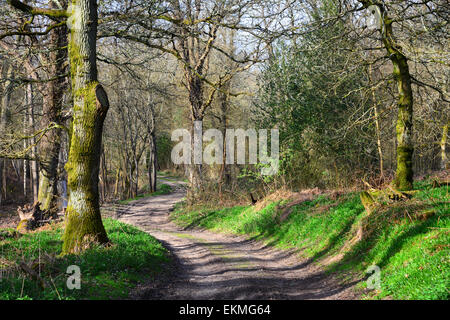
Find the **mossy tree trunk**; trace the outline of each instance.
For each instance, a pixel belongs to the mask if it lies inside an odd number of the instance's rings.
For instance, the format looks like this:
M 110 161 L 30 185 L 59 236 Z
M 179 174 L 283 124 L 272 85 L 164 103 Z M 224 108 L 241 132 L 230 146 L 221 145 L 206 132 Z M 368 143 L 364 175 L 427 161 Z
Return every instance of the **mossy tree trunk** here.
M 40 155 L 39 186 L 38 201 L 41 202 L 41 209 L 56 212 L 57 208 L 58 193 L 57 189 L 58 177 L 58 168 L 59 154 L 61 147 L 61 137 L 62 131 L 61 126 L 63 122 L 61 115 L 63 104 L 63 100 L 64 94 L 67 88 L 67 79 L 62 76 L 66 73 L 67 49 L 67 29 L 66 26 L 54 29 L 50 33 L 50 51 L 48 59 L 49 78 L 54 80 L 47 82 L 45 86 L 45 93 L 43 103 L 43 114 L 41 127 L 47 127 L 54 123 L 59 126 L 47 132 L 41 141 L 39 151 Z M 52 1 L 52 8 L 57 6 Z M 64 6 L 67 7 L 67 1 L 65 1 Z
M 65 231 L 63 238 L 63 254 L 76 253 L 88 248 L 92 243 L 108 243 L 108 238 L 101 219 L 99 204 L 99 194 L 98 185 L 103 123 L 109 107 L 109 103 L 106 93 L 97 80 L 96 51 L 97 17 L 97 0 L 77 0 L 73 2 L 78 11 L 77 20 L 72 28 L 69 46 L 69 53 L 74 101 L 72 134 L 68 161 L 66 168 L 68 175 L 69 198 L 68 202 Z
M 391 57 L 394 67 L 394 75 L 398 85 L 399 96 L 398 105 L 398 113 L 396 126 L 397 148 L 397 165 L 395 181 L 395 186 L 400 190 L 411 190 L 413 187 L 413 178 L 412 157 L 414 149 L 412 139 L 413 96 L 411 86 L 411 80 L 407 60 L 401 53 L 394 53 Z
M 396 175 L 394 183 L 397 189 L 402 190 L 411 190 L 413 187 L 413 171 L 412 156 L 414 151 L 412 138 L 413 118 L 413 94 L 411 84 L 411 77 L 409 69 L 407 57 L 403 54 L 401 49 L 395 39 L 392 26 L 393 22 L 386 11 L 384 6 L 377 1 L 367 0 L 359 0 L 366 7 L 376 5 L 380 10 L 383 21 L 380 32 L 383 44 L 387 51 L 390 59 L 393 65 L 393 75 L 398 87 L 399 96 L 398 97 L 398 113 L 396 127 L 397 149 L 397 164 Z

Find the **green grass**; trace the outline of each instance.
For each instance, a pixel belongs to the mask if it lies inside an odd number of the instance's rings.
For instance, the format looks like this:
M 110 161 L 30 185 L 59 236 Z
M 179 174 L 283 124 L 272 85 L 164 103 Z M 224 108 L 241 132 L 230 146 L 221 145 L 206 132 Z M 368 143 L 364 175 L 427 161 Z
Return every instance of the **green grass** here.
M 272 203 L 260 211 L 255 211 L 253 207 L 243 206 L 214 210 L 202 208 L 190 211 L 180 206 L 172 213 L 172 218 L 181 226 L 196 226 L 221 232 L 250 235 L 280 248 L 298 248 L 303 256 L 318 262 L 340 255 L 343 259 L 325 266 L 326 270 L 343 276 L 349 274 L 363 279 L 367 266 L 378 265 L 381 269 L 381 290 L 366 291 L 366 298 L 379 299 L 389 297 L 396 299 L 448 299 L 450 284 L 450 224 L 449 209 L 450 199 L 448 186 L 433 188 L 426 182 L 420 182 L 415 185 L 419 191 L 412 199 L 384 206 L 369 216 L 365 212 L 357 193 L 351 193 L 334 200 L 322 195 L 312 201 L 307 201 L 294 207 L 287 220 L 280 224 L 279 217 L 278 202 Z M 365 226 L 363 240 L 352 242 L 361 223 Z M 435 214 L 428 219 L 422 220 L 417 218 L 421 213 L 431 211 Z M 359 286 L 364 288 L 365 280 Z
M 54 225 L 47 230 L 25 234 L 18 238 L 5 236 L 0 237 L 0 271 L 2 275 L 0 282 L 0 299 L 114 299 L 127 298 L 130 290 L 139 282 L 152 279 L 160 272 L 168 261 L 167 252 L 158 241 L 149 235 L 131 226 L 112 219 L 104 219 L 104 224 L 112 244 L 109 248 L 99 246 L 88 250 L 80 255 L 57 256 L 61 253 L 61 238 L 63 230 L 60 225 Z M 81 273 L 81 289 L 69 290 L 65 284 L 70 275 L 65 273 L 69 265 L 76 265 L 80 267 Z M 41 288 L 38 281 L 19 269 L 18 264 L 23 261 L 32 266 L 34 261 L 35 271 L 38 272 L 39 255 L 41 263 L 40 271 L 41 277 L 47 284 L 46 289 Z
M 144 198 L 162 195 L 171 193 L 172 189 L 169 185 L 165 184 L 163 184 L 159 186 L 158 190 L 152 193 L 147 193 L 140 195 L 137 196 L 137 197 L 119 201 L 119 204 L 125 205 L 130 203 L 130 202 L 138 200 Z
M 178 174 L 168 171 L 158 171 L 157 173 L 158 177 L 160 177 L 163 179 L 176 182 L 177 181 L 181 181 L 188 182 L 188 179 L 182 174 Z

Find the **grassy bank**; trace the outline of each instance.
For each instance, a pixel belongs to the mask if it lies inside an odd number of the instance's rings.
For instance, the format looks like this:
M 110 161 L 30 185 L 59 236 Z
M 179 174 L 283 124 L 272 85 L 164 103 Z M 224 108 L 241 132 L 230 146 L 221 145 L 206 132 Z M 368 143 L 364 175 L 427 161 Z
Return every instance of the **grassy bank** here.
M 6 230 L 0 231 L 0 299 L 110 299 L 127 298 L 130 290 L 139 282 L 149 279 L 157 275 L 168 260 L 166 251 L 158 241 L 149 235 L 129 225 L 110 219 L 105 219 L 104 224 L 112 244 L 108 247 L 99 247 L 93 248 L 80 255 L 72 255 L 60 257 L 62 229 L 60 225 L 49 226 L 42 230 L 20 236 Z M 72 265 L 79 266 L 81 273 L 81 290 L 68 290 L 66 283 L 70 275 L 66 273 L 67 268 Z M 24 271 L 20 264 L 24 262 L 30 271 Z
M 280 217 L 284 201 L 271 202 L 260 211 L 248 206 L 241 206 L 216 210 L 203 208 L 191 209 L 180 207 L 171 214 L 176 223 L 183 226 L 196 226 L 220 232 L 243 234 L 255 237 L 281 248 L 297 248 L 305 258 L 311 258 L 324 265 L 325 269 L 338 275 L 352 274 L 360 278 L 364 277 L 366 269 L 373 264 L 381 268 L 381 290 L 366 291 L 366 298 L 423 299 L 449 299 L 450 275 L 450 229 L 449 204 L 450 199 L 448 186 L 433 188 L 426 181 L 415 185 L 419 191 L 411 199 L 383 205 L 368 216 L 357 193 L 344 194 L 338 197 L 321 196 L 292 207 L 288 218 L 281 222 Z M 364 287 L 366 282 L 362 281 L 359 286 Z

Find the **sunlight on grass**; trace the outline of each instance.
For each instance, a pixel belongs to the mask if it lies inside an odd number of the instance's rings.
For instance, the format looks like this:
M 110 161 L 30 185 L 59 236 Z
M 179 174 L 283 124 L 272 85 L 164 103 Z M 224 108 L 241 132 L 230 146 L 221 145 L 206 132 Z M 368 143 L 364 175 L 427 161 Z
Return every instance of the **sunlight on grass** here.
M 449 206 L 450 200 L 448 185 L 433 189 L 428 182 L 421 182 L 416 185 L 417 192 L 412 199 L 382 208 L 375 214 L 370 216 L 371 224 L 366 236 L 348 247 L 366 213 L 357 193 L 349 193 L 334 201 L 322 195 L 312 201 L 306 201 L 299 205 L 294 206 L 287 220 L 280 224 L 278 202 L 274 202 L 257 212 L 251 206 L 240 206 L 215 210 L 199 208 L 189 211 L 180 205 L 171 215 L 176 223 L 185 227 L 200 227 L 222 232 L 249 235 L 281 248 L 298 248 L 302 256 L 320 262 L 328 258 L 335 262 L 325 265 L 326 270 L 341 273 L 356 273 L 359 278 L 364 277 L 366 268 L 371 265 L 378 265 L 382 271 L 381 288 L 380 292 L 367 292 L 367 297 L 376 299 L 390 297 L 397 299 L 445 299 L 449 298 L 450 276 L 450 227 Z M 434 213 L 422 222 L 420 214 L 427 211 Z M 330 259 L 339 255 L 341 259 Z
M 60 240 L 63 232 L 61 225 L 55 225 L 46 230 L 25 234 L 19 238 L 0 238 L 0 250 L 1 254 L 0 270 L 3 276 L 0 282 L 0 299 L 109 299 L 126 298 L 131 290 L 138 282 L 152 278 L 163 270 L 163 265 L 168 262 L 167 252 L 158 241 L 146 233 L 131 226 L 112 219 L 105 219 L 104 224 L 112 244 L 108 247 L 98 247 L 90 249 L 80 255 L 59 256 L 62 244 Z M 81 270 L 81 290 L 69 290 L 66 285 L 67 277 L 66 270 L 69 265 L 78 265 Z M 43 289 L 39 286 L 39 282 L 19 270 L 18 264 L 23 261 L 32 266 L 35 270 L 48 285 Z

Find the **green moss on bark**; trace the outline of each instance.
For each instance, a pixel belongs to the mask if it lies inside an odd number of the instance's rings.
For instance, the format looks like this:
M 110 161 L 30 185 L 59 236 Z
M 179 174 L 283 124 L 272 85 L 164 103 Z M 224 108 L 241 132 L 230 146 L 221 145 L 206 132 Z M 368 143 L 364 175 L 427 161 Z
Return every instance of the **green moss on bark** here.
M 97 104 L 96 93 L 98 82 L 91 82 L 84 88 L 78 90 L 74 94 L 75 103 L 74 108 L 73 128 L 69 158 L 66 168 L 68 175 L 68 186 L 70 191 L 68 207 L 66 212 L 67 216 L 66 227 L 64 237 L 63 253 L 77 253 L 85 249 L 93 242 L 100 243 L 109 242 L 100 215 L 98 189 L 99 159 L 103 121 L 105 116 Z
M 100 154 L 103 124 L 109 105 L 104 91 L 97 81 L 95 64 L 89 63 L 90 56 L 85 56 L 86 54 L 95 55 L 95 49 L 89 41 L 89 30 L 84 28 L 80 31 L 72 29 L 69 45 L 70 68 L 73 90 L 73 98 L 74 102 L 71 132 L 69 158 L 65 167 L 68 174 L 68 187 L 69 195 L 68 206 L 66 210 L 66 225 L 63 240 L 63 247 L 62 254 L 78 253 L 89 247 L 94 243 L 108 243 L 108 238 L 100 215 L 98 186 L 99 174 Z M 81 19 L 82 23 L 87 23 L 88 12 L 84 12 L 85 16 Z M 96 9 L 87 5 L 87 11 Z M 77 32 L 86 32 L 83 36 Z
M 72 196 L 72 203 L 67 207 L 66 216 L 67 214 L 66 226 L 63 238 L 63 254 L 74 253 L 79 253 L 90 247 L 94 244 L 104 244 L 108 242 L 108 238 L 101 219 L 99 215 L 99 208 L 95 206 L 91 206 L 92 202 L 88 199 L 80 200 L 75 204 Z M 94 195 L 89 193 L 84 195 L 86 197 L 95 197 Z M 74 192 L 71 193 L 73 196 Z
M 399 96 L 398 97 L 398 113 L 396 126 L 397 148 L 397 166 L 395 182 L 395 187 L 402 191 L 412 190 L 413 186 L 413 180 L 412 157 L 413 152 L 412 131 L 413 125 L 412 121 L 413 117 L 413 95 L 411 85 L 411 78 L 408 64 L 408 60 L 399 49 L 393 34 L 392 24 L 392 20 L 385 14 L 383 30 L 382 31 L 382 39 L 393 65 L 393 76 L 397 83 Z M 381 6 L 380 9 L 385 10 Z
M 413 186 L 413 178 L 412 161 L 412 157 L 413 149 L 408 147 L 397 147 L 397 168 L 395 181 L 395 185 L 397 189 L 401 191 L 405 191 L 412 190 Z

